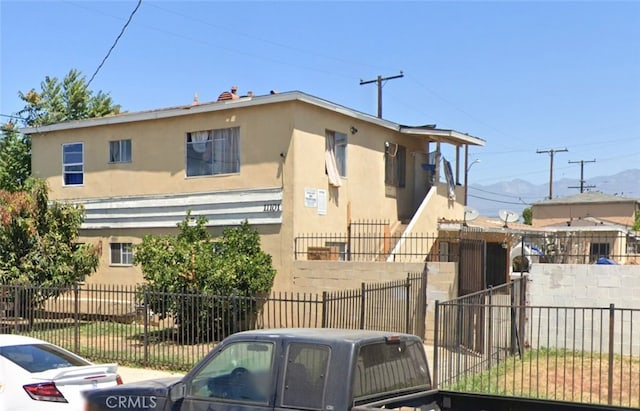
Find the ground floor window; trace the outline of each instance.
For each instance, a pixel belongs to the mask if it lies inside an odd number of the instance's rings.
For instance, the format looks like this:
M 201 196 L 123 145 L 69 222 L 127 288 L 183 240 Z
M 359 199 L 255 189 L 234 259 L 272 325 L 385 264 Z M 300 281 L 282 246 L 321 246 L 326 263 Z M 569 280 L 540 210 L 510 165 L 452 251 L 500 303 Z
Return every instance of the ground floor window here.
M 133 258 L 132 243 L 110 243 L 110 265 L 133 265 Z

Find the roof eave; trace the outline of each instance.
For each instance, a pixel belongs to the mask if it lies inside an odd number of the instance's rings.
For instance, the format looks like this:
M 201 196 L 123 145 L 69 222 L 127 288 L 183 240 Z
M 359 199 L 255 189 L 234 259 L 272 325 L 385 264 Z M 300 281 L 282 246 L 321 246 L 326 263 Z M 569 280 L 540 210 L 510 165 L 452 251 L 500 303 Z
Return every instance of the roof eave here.
M 479 138 L 471 135 L 454 130 L 432 128 L 401 126 L 400 127 L 399 131 L 404 134 L 408 134 L 425 137 L 432 138 L 436 140 L 441 139 L 449 141 L 454 141 L 463 144 L 478 146 L 485 146 L 485 140 Z
M 36 134 L 67 130 L 160 119 L 227 110 L 236 107 L 247 107 L 294 101 L 300 101 L 362 121 L 377 125 L 403 134 L 440 140 L 461 144 L 484 146 L 485 141 L 479 138 L 453 130 L 419 127 L 408 127 L 371 115 L 298 91 L 293 91 L 269 95 L 249 97 L 243 97 L 239 99 L 204 103 L 197 105 L 188 105 L 162 109 L 121 114 L 95 118 L 71 121 L 43 126 L 27 127 L 19 130 L 24 134 Z
M 235 100 L 203 103 L 199 105 L 188 105 L 155 110 L 143 111 L 131 113 L 124 113 L 102 117 L 64 122 L 42 126 L 28 127 L 19 130 L 24 134 L 35 134 L 66 130 L 151 120 L 220 111 L 238 107 L 247 107 L 294 101 L 299 101 L 342 114 L 360 120 L 378 125 L 398 132 L 401 126 L 395 123 L 333 103 L 299 91 L 293 91 L 262 96 L 246 97 Z

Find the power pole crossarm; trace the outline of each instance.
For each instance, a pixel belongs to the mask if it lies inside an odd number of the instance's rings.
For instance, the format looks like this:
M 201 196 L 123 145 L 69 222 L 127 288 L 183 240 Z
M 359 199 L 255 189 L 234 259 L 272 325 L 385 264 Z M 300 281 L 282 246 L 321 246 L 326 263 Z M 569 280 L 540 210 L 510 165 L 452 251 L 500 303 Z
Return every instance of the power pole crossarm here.
M 560 152 L 568 152 L 568 151 L 567 147 L 563 149 L 556 149 L 542 150 L 538 150 L 535 152 L 539 154 L 544 153 L 549 153 L 550 157 L 550 167 L 549 188 L 549 199 L 552 199 L 553 193 L 553 168 L 554 154 Z
M 593 185 L 585 185 L 584 174 L 584 164 L 587 163 L 594 163 L 596 162 L 595 158 L 594 160 L 587 161 L 589 160 L 571 161 L 567 162 L 570 164 L 575 164 L 579 163 L 581 165 L 580 180 L 580 186 L 570 186 L 567 188 L 578 188 L 580 189 L 580 193 L 583 193 L 585 188 L 595 188 L 595 186 Z
M 384 78 L 378 75 L 376 79 L 372 80 L 366 80 L 368 81 L 361 80 L 360 85 L 370 84 L 375 82 L 377 83 L 378 103 L 378 112 L 377 114 L 378 118 L 382 118 L 382 82 L 388 80 L 400 78 L 405 77 L 401 70 L 399 75 L 384 77 Z

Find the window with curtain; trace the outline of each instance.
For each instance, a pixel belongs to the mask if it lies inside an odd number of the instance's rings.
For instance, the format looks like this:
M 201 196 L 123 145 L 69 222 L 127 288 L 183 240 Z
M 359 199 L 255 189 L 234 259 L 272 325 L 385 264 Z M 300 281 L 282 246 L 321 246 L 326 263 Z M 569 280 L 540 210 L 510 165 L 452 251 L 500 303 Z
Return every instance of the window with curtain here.
M 340 177 L 346 177 L 347 173 L 347 134 L 327 130 L 326 133 L 325 156 L 325 171 L 328 176 L 330 184 L 336 187 L 340 187 L 341 185 Z
M 240 127 L 229 128 L 199 131 L 186 133 L 186 174 L 188 177 L 197 176 L 208 176 L 222 174 L 238 173 L 240 170 L 240 158 L 239 147 Z
M 125 140 L 111 141 L 109 143 L 109 162 L 114 163 L 131 162 L 131 139 L 123 139 Z
M 76 185 L 83 185 L 84 168 L 83 143 L 72 143 L 70 144 L 63 144 L 62 148 L 63 164 L 63 183 L 65 186 Z
M 385 184 L 390 186 L 401 187 L 405 187 L 406 171 L 406 147 L 391 142 L 385 153 Z

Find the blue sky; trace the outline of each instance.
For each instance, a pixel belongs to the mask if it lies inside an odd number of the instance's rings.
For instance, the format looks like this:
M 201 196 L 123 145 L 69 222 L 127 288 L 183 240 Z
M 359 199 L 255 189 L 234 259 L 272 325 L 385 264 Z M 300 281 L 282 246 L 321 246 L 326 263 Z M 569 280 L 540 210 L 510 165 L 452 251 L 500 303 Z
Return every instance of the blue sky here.
M 486 184 L 519 178 L 540 184 L 549 180 L 549 154 L 536 154 L 536 150 L 569 149 L 555 156 L 554 178 L 580 178 L 580 166 L 568 161 L 597 160 L 585 166 L 585 177 L 605 175 L 640 166 L 640 1 L 550 1 L 334 2 L 326 1 L 254 2 L 236 1 L 178 2 L 144 0 L 121 39 L 91 84 L 91 89 L 106 91 L 126 112 L 189 104 L 197 91 L 201 102 L 215 100 L 220 92 L 238 84 L 239 93 L 299 90 L 351 108 L 376 115 L 376 84 L 360 85 L 360 81 L 396 75 L 402 70 L 406 77 L 386 82 L 383 89 L 383 118 L 406 125 L 437 124 L 439 128 L 453 129 L 486 139 L 486 147 L 471 149 L 471 159 L 481 159 L 470 171 L 470 183 Z M 12 114 L 23 108 L 16 92 L 37 88 L 46 75 L 61 78 L 72 68 L 80 69 L 90 79 L 137 4 L 137 0 L 113 2 L 85 1 L 0 1 L 1 69 L 1 114 Z

